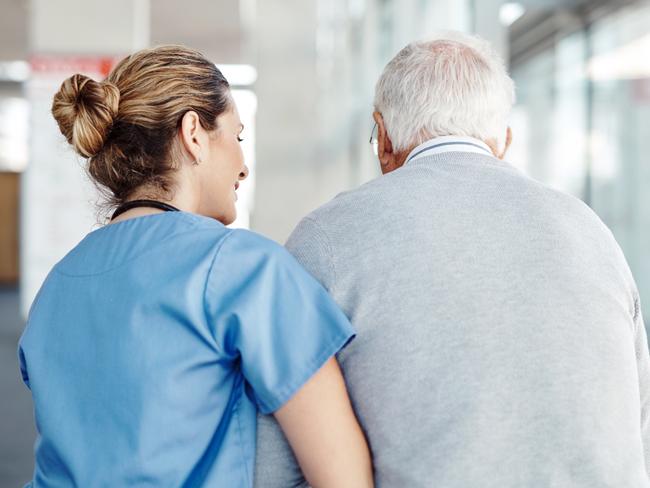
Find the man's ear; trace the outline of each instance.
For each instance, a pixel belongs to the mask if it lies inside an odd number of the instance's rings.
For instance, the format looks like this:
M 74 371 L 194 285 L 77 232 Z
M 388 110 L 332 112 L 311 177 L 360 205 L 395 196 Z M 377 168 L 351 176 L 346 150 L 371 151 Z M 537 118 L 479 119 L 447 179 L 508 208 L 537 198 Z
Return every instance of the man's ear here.
M 182 117 L 180 131 L 180 139 L 183 148 L 190 158 L 192 163 L 196 164 L 200 163 L 202 150 L 200 136 L 201 128 L 199 116 L 195 111 L 188 111 Z
M 377 126 L 377 132 L 378 150 L 377 154 L 380 162 L 382 174 L 385 174 L 401 166 L 396 164 L 397 159 L 394 150 L 392 142 L 389 137 L 386 130 L 382 114 L 376 110 L 373 114 L 373 118 Z
M 496 138 L 489 139 L 484 141 L 489 147 L 493 155 L 498 159 L 503 160 L 508 149 L 512 141 L 512 129 L 508 126 L 506 130 L 506 137 L 504 143 L 503 149 L 500 150 L 498 139 Z
M 500 159 L 504 159 L 505 155 L 509 148 L 512 142 L 512 131 L 510 126 L 508 126 L 506 132 L 506 137 L 504 146 L 503 150 L 498 157 Z

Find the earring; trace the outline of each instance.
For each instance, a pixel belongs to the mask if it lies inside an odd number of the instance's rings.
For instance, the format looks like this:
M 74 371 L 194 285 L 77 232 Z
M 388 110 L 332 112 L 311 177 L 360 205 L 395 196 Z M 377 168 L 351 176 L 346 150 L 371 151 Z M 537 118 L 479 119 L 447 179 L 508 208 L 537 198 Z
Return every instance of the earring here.
M 198 158 L 194 161 L 193 165 L 196 166 L 200 164 L 201 163 L 201 159 L 199 158 Z

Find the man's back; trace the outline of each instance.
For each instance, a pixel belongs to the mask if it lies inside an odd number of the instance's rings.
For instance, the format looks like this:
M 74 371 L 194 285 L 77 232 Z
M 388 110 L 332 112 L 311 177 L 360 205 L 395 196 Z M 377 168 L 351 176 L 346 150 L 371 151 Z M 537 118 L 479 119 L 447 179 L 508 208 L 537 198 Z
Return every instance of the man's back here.
M 304 219 L 286 244 L 299 261 L 321 281 L 354 324 L 359 336 L 339 357 L 358 417 L 370 440 L 378 486 L 403 487 L 649 487 L 643 443 L 648 441 L 647 418 L 649 375 L 647 345 L 634 282 L 615 240 L 595 215 L 580 201 L 547 188 L 493 157 L 465 152 L 449 152 L 411 161 L 400 169 L 342 195 Z M 277 434 L 268 418 L 260 422 L 258 486 L 287 486 Z

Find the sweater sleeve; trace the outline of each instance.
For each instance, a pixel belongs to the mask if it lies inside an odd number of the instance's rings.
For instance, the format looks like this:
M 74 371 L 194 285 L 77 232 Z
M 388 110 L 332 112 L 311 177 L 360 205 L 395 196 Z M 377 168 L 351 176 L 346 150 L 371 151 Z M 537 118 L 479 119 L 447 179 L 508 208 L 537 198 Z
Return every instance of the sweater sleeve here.
M 640 397 L 640 408 L 641 414 L 640 418 L 646 470 L 650 479 L 650 358 L 649 354 L 646 330 L 643 319 L 638 297 L 635 297 L 635 314 L 634 318 L 635 334 L 635 349 L 637 365 Z

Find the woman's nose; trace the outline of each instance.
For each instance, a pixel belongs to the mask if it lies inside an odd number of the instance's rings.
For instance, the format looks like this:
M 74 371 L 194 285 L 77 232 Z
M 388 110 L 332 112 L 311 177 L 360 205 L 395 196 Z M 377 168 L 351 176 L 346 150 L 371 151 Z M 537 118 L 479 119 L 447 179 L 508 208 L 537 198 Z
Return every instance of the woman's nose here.
M 240 180 L 243 180 L 248 177 L 249 174 L 249 170 L 247 166 L 245 165 L 244 164 L 244 169 L 240 172 L 239 177 Z

